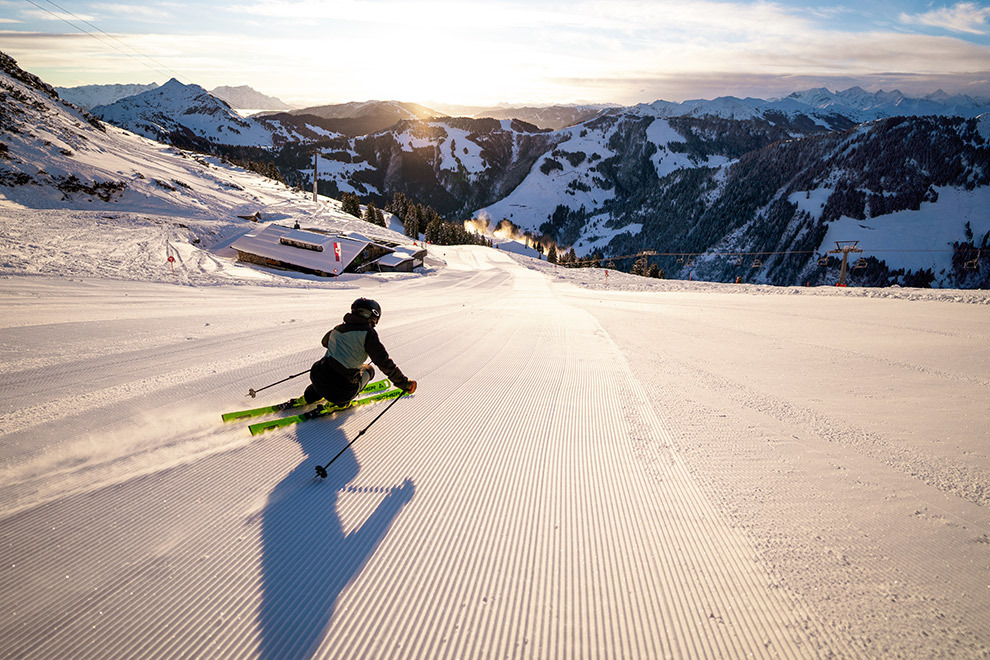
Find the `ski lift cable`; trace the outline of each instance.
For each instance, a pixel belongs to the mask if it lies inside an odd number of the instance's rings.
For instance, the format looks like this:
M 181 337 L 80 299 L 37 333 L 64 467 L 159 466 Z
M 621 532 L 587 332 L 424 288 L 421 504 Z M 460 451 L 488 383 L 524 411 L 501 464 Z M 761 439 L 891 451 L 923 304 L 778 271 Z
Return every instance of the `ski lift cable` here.
M 649 256 L 676 257 L 678 263 L 683 263 L 685 259 L 691 259 L 697 257 L 718 257 L 722 256 L 739 259 L 745 256 L 762 257 L 785 255 L 806 255 L 819 254 L 821 250 L 786 250 L 782 251 L 743 251 L 721 252 L 700 252 L 696 253 L 680 252 L 669 252 L 649 251 Z M 871 254 L 876 253 L 952 253 L 956 250 L 948 249 L 917 249 L 871 248 L 868 250 Z M 644 251 L 634 254 L 607 256 L 601 258 L 613 260 L 640 258 L 648 255 Z M 578 264 L 589 263 L 594 259 L 584 259 L 573 262 Z
M 61 11 L 66 15 L 56 13 L 32 0 L 25 0 L 30 4 L 58 19 L 85 34 L 90 36 L 120 53 L 137 61 L 142 65 L 160 75 L 170 74 L 178 79 L 190 82 L 186 77 L 106 32 L 85 19 L 62 7 L 52 0 L 44 0 L 49 4 Z M 101 34 L 129 49 L 136 54 L 128 53 L 91 32 L 67 19 L 65 15 L 70 16 L 76 20 L 86 24 Z M 160 69 L 153 67 L 141 60 L 139 56 L 157 65 Z

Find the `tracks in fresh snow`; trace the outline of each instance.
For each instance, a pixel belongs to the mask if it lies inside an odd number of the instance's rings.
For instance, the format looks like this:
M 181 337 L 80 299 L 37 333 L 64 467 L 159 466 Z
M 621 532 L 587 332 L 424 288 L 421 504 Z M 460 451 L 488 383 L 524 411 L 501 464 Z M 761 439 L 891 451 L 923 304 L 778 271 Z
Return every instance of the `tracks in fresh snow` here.
M 795 596 L 685 458 L 671 429 L 620 349 L 594 316 L 548 287 L 546 279 L 493 251 L 465 248 L 449 250 L 450 270 L 430 278 L 346 291 L 293 292 L 284 300 L 264 291 L 265 316 L 257 316 L 245 291 L 178 291 L 188 318 L 165 323 L 176 337 L 195 327 L 189 350 L 172 346 L 157 362 L 153 345 L 142 351 L 122 338 L 123 355 L 111 355 L 106 381 L 90 387 L 78 364 L 51 368 L 58 390 L 83 399 L 70 414 L 54 413 L 43 423 L 0 438 L 26 444 L 34 432 L 46 440 L 44 455 L 67 478 L 92 472 L 92 482 L 43 492 L 19 462 L 38 453 L 5 445 L 9 470 L 23 477 L 5 491 L 0 528 L 8 542 L 0 551 L 0 620 L 6 653 L 36 657 L 644 657 L 856 657 L 859 648 L 834 628 L 823 627 L 811 604 Z M 320 353 L 312 347 L 356 295 L 371 295 L 384 304 L 381 334 L 395 361 L 421 385 L 417 394 L 400 402 L 331 467 L 327 480 L 315 480 L 313 467 L 333 455 L 380 411 L 373 406 L 248 440 L 244 426 L 219 424 L 219 412 L 243 400 L 249 378 L 274 379 Z M 83 404 L 87 395 L 134 381 L 143 383 L 110 423 L 102 406 Z M 139 411 L 170 406 L 197 413 L 173 427 L 148 427 Z M 128 308 L 144 310 L 136 330 L 152 332 L 168 315 L 151 294 Z M 36 397 L 41 373 L 23 374 L 12 392 L 21 402 Z M 132 479 L 102 474 L 131 461 L 143 466 Z M 301 384 L 291 382 L 269 393 L 271 401 L 298 394 Z M 65 436 L 86 432 L 98 443 L 87 452 Z M 241 358 L 225 368 L 217 365 L 240 348 Z M 127 376 L 127 364 L 141 365 L 141 373 Z M 216 413 L 207 423 L 197 416 L 205 409 Z M 99 447 L 103 429 L 114 446 Z M 146 370 L 167 375 L 158 382 Z
M 353 485 L 370 487 L 401 474 L 415 483 L 415 495 L 365 570 L 341 596 L 319 655 L 330 657 L 417 655 L 428 657 L 510 656 L 515 657 L 605 656 L 646 657 L 815 656 L 803 627 L 808 623 L 774 592 L 744 547 L 706 503 L 671 453 L 663 451 L 663 432 L 615 348 L 589 315 L 556 302 L 540 276 L 519 272 L 513 290 L 500 296 L 501 302 L 457 321 L 457 336 L 477 338 L 474 349 L 422 378 L 425 385 L 397 443 L 372 443 L 356 451 L 363 468 Z M 344 491 L 337 508 L 341 518 L 360 520 L 369 497 Z

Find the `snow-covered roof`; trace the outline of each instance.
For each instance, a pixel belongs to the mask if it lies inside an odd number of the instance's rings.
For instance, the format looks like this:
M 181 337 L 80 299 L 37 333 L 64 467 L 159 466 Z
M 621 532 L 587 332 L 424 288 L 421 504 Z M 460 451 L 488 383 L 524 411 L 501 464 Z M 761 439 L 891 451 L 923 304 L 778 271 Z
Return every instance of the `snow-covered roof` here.
M 406 252 L 398 251 L 384 256 L 378 259 L 377 262 L 384 266 L 393 267 L 397 266 L 402 263 L 414 259 L 413 255 Z
M 392 253 L 382 256 L 375 261 L 375 265 L 380 270 L 384 272 L 411 272 L 416 268 L 422 266 L 426 253 L 426 249 L 418 249 L 413 246 L 402 246 Z
M 319 273 L 342 273 L 351 263 L 372 241 L 364 237 L 331 235 L 273 225 L 269 225 L 259 232 L 244 235 L 233 243 L 232 247 L 240 253 L 257 256 L 289 266 Z

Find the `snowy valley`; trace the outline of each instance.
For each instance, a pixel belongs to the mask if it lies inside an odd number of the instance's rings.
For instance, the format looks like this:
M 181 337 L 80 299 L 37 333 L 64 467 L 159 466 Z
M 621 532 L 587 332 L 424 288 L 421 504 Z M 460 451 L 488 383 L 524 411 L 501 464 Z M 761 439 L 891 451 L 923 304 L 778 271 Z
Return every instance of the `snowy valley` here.
M 629 271 L 640 252 L 652 252 L 668 278 L 784 285 L 836 283 L 842 260 L 829 254 L 838 241 L 859 241 L 863 250 L 849 281 L 858 286 L 986 287 L 989 268 L 975 268 L 989 258 L 990 220 L 986 212 L 990 187 L 990 102 L 938 93 L 920 99 L 853 88 L 838 93 L 816 88 L 773 100 L 724 98 L 673 103 L 661 101 L 629 107 L 574 107 L 571 125 L 561 125 L 561 110 L 546 113 L 553 128 L 543 128 L 518 118 L 542 119 L 532 108 L 496 109 L 494 118 L 450 117 L 415 104 L 388 102 L 339 104 L 245 118 L 201 88 L 170 81 L 163 87 L 93 110 L 102 119 L 176 146 L 262 163 L 292 185 L 312 187 L 314 152 L 320 192 L 336 198 L 347 192 L 383 208 L 399 193 L 431 207 L 451 222 L 474 219 L 494 227 L 505 219 L 541 245 L 574 250 L 577 258 L 611 260 L 613 268 Z

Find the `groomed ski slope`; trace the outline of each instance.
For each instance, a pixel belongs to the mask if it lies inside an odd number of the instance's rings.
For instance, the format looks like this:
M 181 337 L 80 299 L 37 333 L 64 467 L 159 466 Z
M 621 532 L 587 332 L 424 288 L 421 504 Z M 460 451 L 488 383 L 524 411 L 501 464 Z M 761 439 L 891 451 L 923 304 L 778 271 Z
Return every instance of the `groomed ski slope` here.
M 623 290 L 621 277 L 592 289 L 493 249 L 461 247 L 441 251 L 447 265 L 428 276 L 386 282 L 369 277 L 318 290 L 246 286 L 190 287 L 145 283 L 22 277 L 0 279 L 0 458 L 0 656 L 21 658 L 480 658 L 764 658 L 985 657 L 990 651 L 990 466 L 986 412 L 990 383 L 990 306 L 935 299 L 886 299 L 847 295 L 767 295 L 757 288 Z M 303 377 L 247 398 L 246 392 L 302 370 L 320 355 L 319 339 L 357 296 L 375 297 L 386 311 L 379 331 L 392 356 L 420 388 L 383 417 L 318 480 L 314 472 L 382 410 L 375 405 L 251 438 L 245 423 L 221 424 L 220 413 L 300 395 Z

